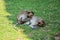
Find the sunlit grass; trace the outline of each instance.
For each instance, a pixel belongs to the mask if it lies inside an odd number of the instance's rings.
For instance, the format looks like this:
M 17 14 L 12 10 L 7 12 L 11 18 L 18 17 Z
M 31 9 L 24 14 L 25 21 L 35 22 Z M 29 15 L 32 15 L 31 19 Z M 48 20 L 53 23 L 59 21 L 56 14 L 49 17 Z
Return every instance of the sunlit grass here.
M 16 31 L 13 27 L 15 25 L 12 25 L 12 21 L 10 21 L 7 19 L 7 15 L 8 16 L 12 15 L 10 14 L 6 11 L 5 3 L 4 0 L 0 0 L 0 40 L 31 40 L 23 33 L 23 29 L 20 29 L 20 31 Z

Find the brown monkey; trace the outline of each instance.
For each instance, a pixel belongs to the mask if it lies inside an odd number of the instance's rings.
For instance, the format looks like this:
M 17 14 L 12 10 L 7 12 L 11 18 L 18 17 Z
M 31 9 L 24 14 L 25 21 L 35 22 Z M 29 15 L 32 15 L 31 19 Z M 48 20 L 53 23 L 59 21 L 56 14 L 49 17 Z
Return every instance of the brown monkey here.
M 31 18 L 30 16 L 31 20 L 25 23 L 27 24 L 31 24 L 29 26 L 33 29 L 37 27 L 37 26 L 44 27 L 45 25 L 45 21 L 42 19 L 36 16 L 31 16 Z
M 35 14 L 31 11 L 23 11 L 17 16 L 17 20 L 16 25 L 21 24 L 23 24 L 31 19 L 28 18 L 34 15 Z

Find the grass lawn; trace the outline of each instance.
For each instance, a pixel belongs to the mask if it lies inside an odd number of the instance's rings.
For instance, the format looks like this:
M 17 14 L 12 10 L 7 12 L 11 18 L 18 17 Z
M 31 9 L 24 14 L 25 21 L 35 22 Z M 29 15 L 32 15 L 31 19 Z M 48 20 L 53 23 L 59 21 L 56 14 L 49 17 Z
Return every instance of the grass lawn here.
M 53 35 L 57 33 L 60 33 L 60 0 L 0 0 L 0 40 L 54 40 Z M 17 28 L 19 28 L 19 31 L 17 31 L 13 28 L 14 24 L 16 21 L 16 17 L 19 13 L 20 12 L 24 10 L 32 10 L 35 14 L 35 15 L 40 17 L 44 19 L 46 23 L 46 26 L 42 28 L 43 27 L 38 28 L 34 30 L 32 30 L 29 26 L 25 25 L 27 26 L 22 25 L 18 25 Z

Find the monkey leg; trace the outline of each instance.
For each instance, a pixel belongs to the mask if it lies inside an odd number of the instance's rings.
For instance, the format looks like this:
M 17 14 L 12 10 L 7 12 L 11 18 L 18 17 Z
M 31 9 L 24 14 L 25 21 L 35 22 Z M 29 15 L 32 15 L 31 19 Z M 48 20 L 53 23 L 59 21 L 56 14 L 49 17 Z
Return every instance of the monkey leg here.
M 28 25 L 33 29 L 34 29 L 38 26 L 35 25 Z

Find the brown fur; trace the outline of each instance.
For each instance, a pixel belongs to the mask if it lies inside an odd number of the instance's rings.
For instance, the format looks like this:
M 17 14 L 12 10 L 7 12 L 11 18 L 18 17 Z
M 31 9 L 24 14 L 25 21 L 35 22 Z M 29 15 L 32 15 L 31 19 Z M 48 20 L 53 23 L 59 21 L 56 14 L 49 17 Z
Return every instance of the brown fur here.
M 45 26 L 45 21 L 42 20 L 41 22 L 38 22 L 38 26 L 43 27 Z

